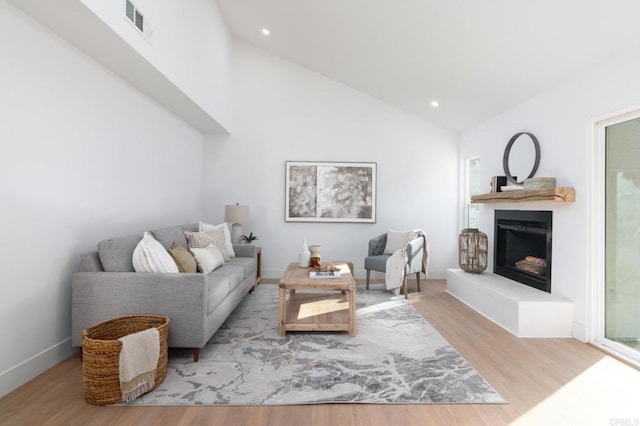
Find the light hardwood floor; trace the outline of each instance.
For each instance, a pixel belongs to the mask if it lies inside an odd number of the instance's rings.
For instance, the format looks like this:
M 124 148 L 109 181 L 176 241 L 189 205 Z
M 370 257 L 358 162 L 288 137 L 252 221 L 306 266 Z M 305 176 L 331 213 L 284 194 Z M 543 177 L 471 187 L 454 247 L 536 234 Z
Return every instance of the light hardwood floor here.
M 399 405 L 335 404 L 299 406 L 202 407 L 100 407 L 89 405 L 83 400 L 80 356 L 71 357 L 0 400 L 0 425 L 6 425 L 116 425 L 187 425 L 196 424 L 219 425 L 368 425 L 485 425 L 515 424 L 550 425 L 608 425 L 619 424 L 640 425 L 640 371 L 613 358 L 593 347 L 573 339 L 519 339 L 473 311 L 445 292 L 446 284 L 440 280 L 430 280 L 422 284 L 422 293 L 410 293 L 408 300 L 477 370 L 507 400 L 507 404 L 463 404 Z

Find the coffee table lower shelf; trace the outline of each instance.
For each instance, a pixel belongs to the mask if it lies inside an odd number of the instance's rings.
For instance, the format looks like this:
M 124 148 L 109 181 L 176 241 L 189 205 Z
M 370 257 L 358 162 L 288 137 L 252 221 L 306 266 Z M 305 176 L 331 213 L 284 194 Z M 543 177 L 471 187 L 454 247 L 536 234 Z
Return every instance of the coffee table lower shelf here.
M 281 295 L 279 334 L 283 335 L 288 331 L 347 331 L 350 336 L 355 336 L 355 307 L 349 304 L 353 303 L 347 292 L 343 294 L 339 292 L 315 293 L 305 293 L 291 291 L 285 303 L 283 301 L 286 297 Z

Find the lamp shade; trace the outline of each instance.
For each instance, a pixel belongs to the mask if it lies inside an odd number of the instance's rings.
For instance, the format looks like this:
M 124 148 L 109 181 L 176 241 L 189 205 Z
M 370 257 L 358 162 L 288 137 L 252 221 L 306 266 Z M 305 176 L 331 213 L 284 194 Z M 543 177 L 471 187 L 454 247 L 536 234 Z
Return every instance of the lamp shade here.
M 242 206 L 237 204 L 235 205 L 225 205 L 225 221 L 232 224 L 241 224 L 245 223 L 249 221 L 249 206 Z

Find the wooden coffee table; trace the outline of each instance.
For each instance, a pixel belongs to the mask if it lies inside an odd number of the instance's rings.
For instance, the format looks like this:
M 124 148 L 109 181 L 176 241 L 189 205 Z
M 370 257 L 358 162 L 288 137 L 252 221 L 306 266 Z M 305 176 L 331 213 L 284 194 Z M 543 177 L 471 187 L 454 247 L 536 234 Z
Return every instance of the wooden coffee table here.
M 309 277 L 310 268 L 300 268 L 298 263 L 290 263 L 279 283 L 279 335 L 283 336 L 288 331 L 348 331 L 349 336 L 356 336 L 356 319 L 355 315 L 356 297 L 356 283 L 346 262 L 331 263 L 340 268 L 341 278 L 313 279 Z M 317 290 L 314 292 L 295 292 L 298 290 Z M 285 294 L 289 289 L 289 297 Z

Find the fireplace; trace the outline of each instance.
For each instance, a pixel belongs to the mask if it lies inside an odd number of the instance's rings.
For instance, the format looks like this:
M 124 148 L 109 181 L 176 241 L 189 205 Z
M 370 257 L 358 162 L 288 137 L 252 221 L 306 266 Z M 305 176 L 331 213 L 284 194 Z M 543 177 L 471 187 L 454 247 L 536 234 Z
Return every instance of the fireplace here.
M 552 211 L 545 211 L 495 210 L 494 252 L 494 273 L 546 292 L 551 293 L 552 227 Z

